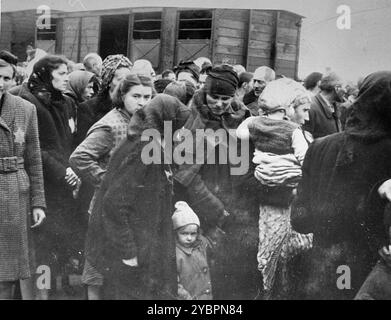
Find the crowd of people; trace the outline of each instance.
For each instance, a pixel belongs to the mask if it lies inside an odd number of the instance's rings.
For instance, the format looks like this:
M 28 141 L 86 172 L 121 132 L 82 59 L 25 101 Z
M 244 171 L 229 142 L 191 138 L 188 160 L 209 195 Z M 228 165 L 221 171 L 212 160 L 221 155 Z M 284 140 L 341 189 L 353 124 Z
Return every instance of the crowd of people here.
M 204 57 L 182 62 L 158 75 L 148 60 L 131 61 L 124 55 L 110 55 L 103 60 L 97 53 L 89 53 L 80 64 L 29 46 L 26 63 L 18 63 L 18 58 L 8 51 L 0 51 L 0 196 L 0 299 L 52 299 L 60 275 L 63 287 L 70 288 L 69 274 L 79 274 L 89 300 L 112 299 L 230 300 L 281 299 L 391 299 L 391 212 L 388 203 L 391 197 L 391 71 L 375 72 L 348 86 L 335 72 L 313 73 L 300 82 L 278 74 L 268 66 L 260 66 L 252 73 L 240 65 L 216 64 Z M 175 149 L 188 134 L 192 145 L 182 150 L 191 161 L 178 163 L 163 161 L 174 158 Z M 221 156 L 238 152 L 248 161 L 248 171 L 233 175 L 236 163 Z M 225 133 L 234 140 L 213 139 L 199 140 L 199 130 Z M 49 266 L 51 282 L 39 287 L 37 280 L 41 275 L 39 266 Z M 152 163 L 144 161 L 145 149 L 151 150 L 151 142 L 162 161 Z M 350 274 L 340 274 L 340 266 L 349 267 Z M 152 131 L 159 134 L 153 137 L 145 134 Z M 344 276 L 343 287 L 337 283 Z M 168 122 L 172 130 L 165 131 Z

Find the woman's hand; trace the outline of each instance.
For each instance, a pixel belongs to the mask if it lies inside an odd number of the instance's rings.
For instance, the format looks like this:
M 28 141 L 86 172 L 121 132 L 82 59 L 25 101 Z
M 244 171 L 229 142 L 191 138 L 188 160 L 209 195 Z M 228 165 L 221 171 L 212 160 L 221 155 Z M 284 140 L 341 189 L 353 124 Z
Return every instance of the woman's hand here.
M 32 212 L 34 225 L 32 226 L 31 227 L 31 228 L 35 228 L 41 225 L 44 220 L 46 217 L 46 216 L 43 209 L 39 208 L 33 208 Z
M 127 260 L 123 259 L 122 262 L 126 265 L 132 267 L 138 267 L 138 260 L 136 256 L 135 258 L 134 258 Z
M 70 167 L 66 169 L 66 174 L 65 179 L 68 185 L 72 187 L 76 187 L 77 183 L 79 179 L 78 177 L 73 170 Z

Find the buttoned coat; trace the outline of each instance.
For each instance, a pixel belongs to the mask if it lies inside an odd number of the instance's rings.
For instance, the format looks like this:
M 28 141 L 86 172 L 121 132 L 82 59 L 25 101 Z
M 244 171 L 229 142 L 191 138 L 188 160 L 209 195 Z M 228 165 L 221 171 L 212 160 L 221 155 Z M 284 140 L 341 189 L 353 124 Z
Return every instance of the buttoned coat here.
M 33 207 L 45 208 L 45 202 L 41 155 L 38 132 L 37 115 L 34 105 L 18 97 L 5 93 L 3 98 L 3 102 L 0 120 L 0 281 L 13 281 L 30 277 L 33 266 L 30 231 L 30 214 Z
M 212 292 L 210 271 L 207 260 L 207 242 L 205 238 L 199 235 L 199 238 L 194 246 L 190 248 L 186 248 L 177 243 L 176 246 L 176 257 L 179 285 L 182 285 L 185 290 L 190 294 L 193 300 L 213 300 Z

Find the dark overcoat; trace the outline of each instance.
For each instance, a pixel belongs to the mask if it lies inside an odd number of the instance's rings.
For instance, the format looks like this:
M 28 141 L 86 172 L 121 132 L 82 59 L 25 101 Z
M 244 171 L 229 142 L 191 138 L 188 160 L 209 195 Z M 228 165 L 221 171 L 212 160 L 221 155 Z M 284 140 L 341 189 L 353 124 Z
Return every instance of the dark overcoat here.
M 305 121 L 304 130 L 308 131 L 313 135 L 314 139 L 326 136 L 335 133 L 340 132 L 342 129 L 340 118 L 340 113 L 337 107 L 335 112 L 332 112 L 325 102 L 322 97 L 318 93 L 313 99 L 309 113 L 309 121 Z
M 187 201 L 200 218 L 201 222 L 201 227 L 208 235 L 208 231 L 217 225 L 225 210 L 231 214 L 223 228 L 226 233 L 226 237 L 213 252 L 211 268 L 212 282 L 215 299 L 252 299 L 257 295 L 258 276 L 256 256 L 258 241 L 258 209 L 255 201 L 250 201 L 251 196 L 248 192 L 248 180 L 254 180 L 251 169 L 238 175 L 233 175 L 231 169 L 236 168 L 230 158 L 220 158 L 220 147 L 223 154 L 228 155 L 231 147 L 235 147 L 240 154 L 240 141 L 236 140 L 237 145 L 223 143 L 211 148 L 211 153 L 214 153 L 215 159 L 214 164 L 208 164 L 207 159 L 201 164 L 185 164 L 178 167 L 175 174 L 177 199 Z M 191 114 L 184 128 L 190 130 L 195 135 L 196 130 L 223 130 L 236 129 L 242 121 L 249 116 L 249 111 L 242 103 L 233 100 L 231 113 L 218 118 L 211 115 L 206 104 L 204 92 L 200 91 L 193 98 Z M 242 156 L 243 160 L 249 162 L 252 157 L 251 151 L 247 149 Z M 210 156 L 205 145 L 205 155 Z
M 173 187 L 172 172 L 169 164 L 164 164 L 164 151 L 160 153 L 161 159 L 160 163 L 146 164 L 142 155 L 149 141 L 141 141 L 141 135 L 144 129 L 140 129 L 139 134 L 130 134 L 117 148 L 113 154 L 99 190 L 90 220 L 86 246 L 86 259 L 103 274 L 113 288 L 108 288 L 104 294 L 114 289 L 114 298 L 121 299 L 176 299 L 178 289 L 175 252 L 175 239 L 171 217 L 174 211 L 173 200 Z M 178 99 L 164 95 L 157 95 L 140 113 L 147 113 L 146 120 L 140 119 L 137 114 L 133 115 L 130 129 L 138 126 L 157 129 L 162 134 L 164 121 L 173 121 L 175 130 L 175 125 L 182 128 L 184 121 L 188 115 L 188 109 Z M 121 261 L 136 258 L 138 259 L 138 267 L 131 267 L 126 265 Z M 167 141 L 173 137 L 165 136 Z
M 301 233 L 314 233 L 314 248 L 307 256 L 302 269 L 301 294 L 297 297 L 321 299 L 348 299 L 353 298 L 378 259 L 378 250 L 386 243 L 386 234 L 383 222 L 384 205 L 372 205 L 373 201 L 369 201 L 373 196 L 377 197 L 377 189 L 380 184 L 391 177 L 391 138 L 386 138 L 367 143 L 350 138 L 346 133 L 338 133 L 315 141 L 310 147 L 306 155 L 303 167 L 303 177 L 298 190 L 298 198 L 294 205 L 292 216 L 292 225 L 295 230 Z M 338 273 L 338 266 L 349 266 L 351 273 L 351 290 L 341 290 L 337 287 Z

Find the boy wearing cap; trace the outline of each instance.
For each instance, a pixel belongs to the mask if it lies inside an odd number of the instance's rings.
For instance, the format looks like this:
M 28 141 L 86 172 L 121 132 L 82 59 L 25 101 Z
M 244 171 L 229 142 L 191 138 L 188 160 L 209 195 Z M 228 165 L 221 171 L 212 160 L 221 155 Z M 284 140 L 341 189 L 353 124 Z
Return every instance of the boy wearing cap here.
M 198 217 L 186 202 L 181 201 L 176 203 L 175 207 L 176 209 L 172 217 L 173 227 L 176 233 L 176 255 L 178 278 L 178 297 L 182 300 L 212 300 L 212 291 L 209 267 L 208 267 L 206 250 L 207 246 L 207 242 L 205 238 L 200 235 L 199 231 L 200 225 L 200 221 Z

